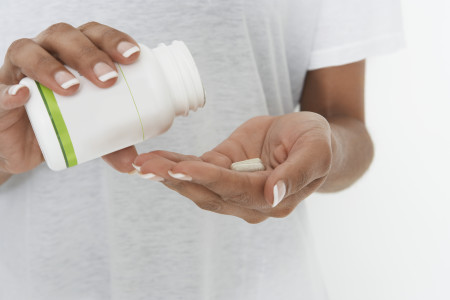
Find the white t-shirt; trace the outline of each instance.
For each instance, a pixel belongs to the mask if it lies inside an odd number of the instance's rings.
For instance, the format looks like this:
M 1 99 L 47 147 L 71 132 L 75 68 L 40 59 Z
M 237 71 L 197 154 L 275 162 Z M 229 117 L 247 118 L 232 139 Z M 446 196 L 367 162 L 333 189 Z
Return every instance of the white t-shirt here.
M 92 300 L 115 299 L 126 300 L 149 299 L 326 299 L 326 292 L 316 260 L 304 205 L 300 204 L 288 217 L 281 219 L 272 218 L 258 225 L 251 225 L 235 217 L 215 214 L 198 208 L 193 202 L 155 182 L 117 172 L 98 159 L 60 172 L 51 172 L 44 163 L 30 172 L 14 176 L 0 187 L 0 300 Z M 354 62 L 372 55 L 394 50 L 402 44 L 399 2 L 392 0 L 228 0 L 151 0 L 68 1 L 46 0 L 1 0 L 0 53 L 2 57 L 13 40 L 23 37 L 32 37 L 53 23 L 67 22 L 75 26 L 94 20 L 127 32 L 138 41 L 151 47 L 176 39 L 185 41 L 197 62 L 208 97 L 205 108 L 185 118 L 178 118 L 168 133 L 136 146 L 140 153 L 160 149 L 198 155 L 214 147 L 246 120 L 257 115 L 290 113 L 298 103 L 306 70 Z

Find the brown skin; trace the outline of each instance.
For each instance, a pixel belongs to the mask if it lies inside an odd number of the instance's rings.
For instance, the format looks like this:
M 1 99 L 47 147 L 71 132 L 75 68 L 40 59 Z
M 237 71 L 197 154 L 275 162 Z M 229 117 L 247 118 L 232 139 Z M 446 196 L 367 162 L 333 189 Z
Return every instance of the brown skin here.
M 163 184 L 189 198 L 201 208 L 223 214 L 233 215 L 252 223 L 259 223 L 270 217 L 284 217 L 294 210 L 298 203 L 315 191 L 330 192 L 340 190 L 350 185 L 360 177 L 369 166 L 373 156 L 373 145 L 364 123 L 364 61 L 351 64 L 308 72 L 301 101 L 302 112 L 278 116 L 261 116 L 252 118 L 235 130 L 233 134 L 218 146 L 199 157 L 163 151 L 155 151 L 138 156 L 133 146 L 102 157 L 119 172 L 132 172 L 131 161 L 141 167 L 142 173 L 153 173 L 165 179 Z M 98 62 L 103 62 L 115 69 L 113 61 L 125 64 L 134 63 L 139 53 L 125 59 L 117 50 L 118 43 L 123 40 L 138 45 L 130 36 L 98 23 L 91 22 L 77 28 L 64 24 L 55 24 L 33 39 L 21 39 L 11 44 L 0 72 L 0 185 L 12 175 L 28 171 L 42 163 L 43 159 L 23 106 L 29 97 L 29 90 L 23 88 L 14 96 L 8 95 L 8 89 L 26 75 L 39 81 L 61 95 L 71 95 L 78 89 L 77 85 L 64 91 L 53 78 L 56 71 L 65 70 L 64 63 L 77 70 L 100 88 L 112 87 L 116 79 L 112 79 L 104 83 L 98 80 L 93 71 L 93 66 Z M 230 163 L 260 156 L 266 167 L 266 171 L 246 173 L 229 170 Z M 273 186 L 281 180 L 287 185 L 287 192 L 280 204 L 273 208 Z M 189 181 L 177 180 L 168 175 L 169 170 L 191 176 Z
M 105 82 L 99 81 L 93 70 L 94 65 L 99 62 L 104 62 L 117 72 L 113 60 L 122 64 L 131 64 L 139 57 L 139 52 L 125 59 L 117 49 L 117 45 L 123 40 L 137 45 L 136 41 L 126 34 L 109 27 L 95 22 L 91 22 L 76 28 L 64 23 L 54 24 L 33 39 L 21 39 L 14 42 L 8 49 L 3 65 L 0 69 L 0 185 L 14 174 L 26 172 L 34 168 L 44 161 L 36 139 L 25 111 L 24 106 L 29 97 L 29 90 L 25 88 L 19 90 L 17 94 L 13 96 L 8 94 L 9 87 L 18 83 L 23 77 L 27 76 L 40 82 L 62 96 L 76 93 L 79 84 L 64 90 L 56 81 L 53 75 L 59 71 L 67 71 L 64 64 L 74 68 L 100 88 L 108 88 L 115 83 L 116 77 Z M 131 165 L 137 154 L 134 146 L 104 156 L 103 159 L 120 172 L 129 172 L 134 169 Z
M 301 101 L 302 111 L 309 111 L 317 113 L 325 117 L 330 125 L 334 142 L 332 166 L 325 182 L 320 188 L 319 192 L 333 192 L 341 190 L 349 186 L 362 176 L 371 164 L 374 154 L 374 149 L 372 141 L 365 125 L 364 100 L 365 70 L 365 60 L 354 63 L 337 67 L 326 68 L 308 72 Z
M 344 189 L 357 180 L 368 169 L 373 157 L 373 145 L 364 123 L 364 83 L 365 61 L 337 67 L 326 68 L 308 72 L 301 101 L 302 112 L 293 113 L 280 116 L 261 116 L 252 118 L 235 130 L 233 134 L 212 150 L 198 157 L 163 151 L 156 151 L 140 155 L 135 161 L 136 165 L 141 166 L 141 173 L 152 173 L 163 178 L 166 186 L 189 198 L 200 208 L 222 214 L 233 215 L 243 219 L 250 223 L 259 223 L 270 217 L 284 217 L 291 213 L 300 202 L 314 192 L 332 192 Z M 237 172 L 229 169 L 231 163 L 260 156 L 267 170 L 256 172 Z M 280 179 L 288 186 L 286 195 L 279 205 L 273 208 L 273 187 Z M 181 173 L 189 176 L 184 180 L 175 179 L 168 175 L 169 170 L 174 173 Z

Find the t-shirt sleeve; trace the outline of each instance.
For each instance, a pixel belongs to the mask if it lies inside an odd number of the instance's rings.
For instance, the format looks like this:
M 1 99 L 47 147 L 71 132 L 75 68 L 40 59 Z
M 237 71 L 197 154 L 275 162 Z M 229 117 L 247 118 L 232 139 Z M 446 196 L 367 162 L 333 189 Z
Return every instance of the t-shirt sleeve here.
M 310 70 L 346 64 L 358 61 L 371 56 L 388 53 L 399 49 L 404 46 L 403 30 L 401 14 L 401 6 L 399 0 L 323 0 L 315 35 L 308 69 Z

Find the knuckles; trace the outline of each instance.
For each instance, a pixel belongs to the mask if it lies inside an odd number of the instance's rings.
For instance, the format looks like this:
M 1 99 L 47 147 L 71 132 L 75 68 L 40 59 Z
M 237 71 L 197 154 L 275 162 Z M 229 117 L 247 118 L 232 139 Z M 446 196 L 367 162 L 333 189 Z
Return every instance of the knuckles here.
M 196 205 L 200 208 L 204 210 L 210 211 L 212 212 L 219 213 L 223 211 L 223 204 L 216 200 L 208 199 L 206 201 L 196 202 Z
M 78 27 L 78 29 L 82 32 L 83 32 L 91 28 L 96 27 L 100 25 L 101 25 L 101 24 L 95 21 L 92 21 L 88 22 Z
M 231 202 L 244 206 L 248 206 L 253 202 L 253 198 L 250 193 L 246 192 L 242 192 L 242 193 L 232 195 L 227 197 L 223 197 L 223 200 L 227 202 Z
M 96 35 L 100 36 L 100 37 L 103 42 L 116 44 L 117 40 L 123 38 L 123 34 L 117 30 L 94 21 L 92 21 L 78 27 L 78 29 L 83 33 L 84 33 L 92 30 L 96 32 Z
M 42 34 L 47 35 L 51 35 L 55 33 L 62 33 L 73 30 L 75 28 L 69 24 L 62 22 L 58 22 L 60 23 L 56 23 L 50 26 L 45 30 L 42 33 Z
M 30 39 L 26 38 L 20 38 L 22 39 L 15 40 L 9 47 L 6 55 L 9 57 L 14 57 L 17 53 L 25 48 L 31 44 L 35 43 Z
M 49 45 L 54 41 L 55 37 L 56 36 L 60 36 L 74 30 L 74 28 L 72 25 L 62 22 L 58 23 L 56 23 L 50 26 L 46 29 L 37 35 L 33 40 L 37 42 L 38 44 L 43 45 Z

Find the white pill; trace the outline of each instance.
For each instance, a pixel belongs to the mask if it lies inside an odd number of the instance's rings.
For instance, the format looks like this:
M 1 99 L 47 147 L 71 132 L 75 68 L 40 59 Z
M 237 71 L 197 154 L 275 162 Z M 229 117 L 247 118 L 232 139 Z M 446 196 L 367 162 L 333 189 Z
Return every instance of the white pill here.
M 265 166 L 263 164 L 261 159 L 259 158 L 252 158 L 254 159 L 250 159 L 233 163 L 231 166 L 231 169 L 237 171 L 246 172 L 263 171 L 265 170 Z

